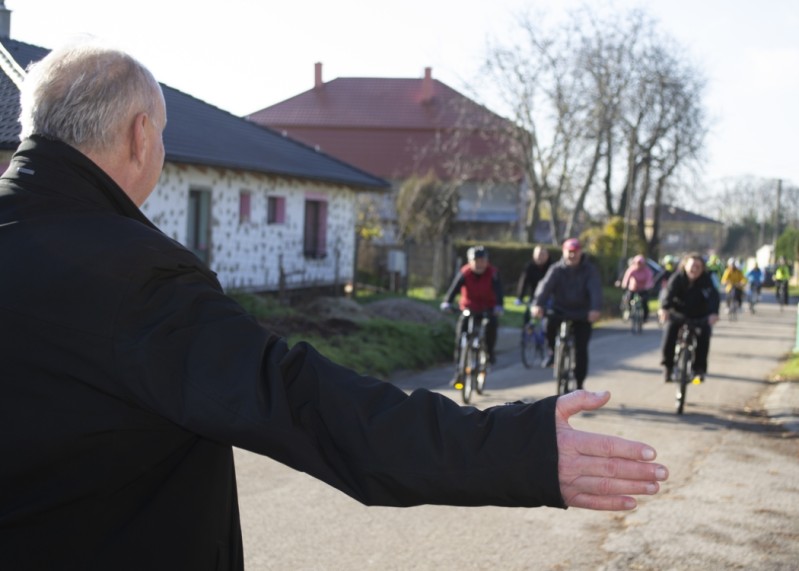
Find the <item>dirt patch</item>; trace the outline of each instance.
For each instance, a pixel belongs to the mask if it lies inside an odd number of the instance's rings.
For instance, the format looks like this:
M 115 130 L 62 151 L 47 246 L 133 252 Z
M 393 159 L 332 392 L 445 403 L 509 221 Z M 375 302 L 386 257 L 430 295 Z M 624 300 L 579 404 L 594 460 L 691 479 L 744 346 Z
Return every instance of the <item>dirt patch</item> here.
M 305 336 L 310 335 L 326 338 L 349 334 L 358 330 L 360 326 L 353 321 L 334 318 L 319 320 L 297 316 L 285 316 L 281 317 L 273 317 L 261 320 L 261 324 L 269 331 L 281 337 L 287 337 L 291 335 Z
M 399 321 L 407 321 L 425 324 L 430 324 L 446 318 L 437 310 L 423 303 L 408 299 L 388 299 L 363 305 L 346 298 L 322 297 L 314 300 L 300 309 L 300 315 L 273 317 L 262 320 L 262 324 L 273 333 L 285 337 L 292 335 L 312 335 L 326 338 L 349 334 L 359 330 L 363 321 L 372 318 L 377 317 Z
M 408 299 L 388 299 L 368 304 L 365 307 L 372 315 L 394 320 L 408 321 L 417 323 L 428 324 L 434 323 L 447 318 L 440 311 L 423 303 Z

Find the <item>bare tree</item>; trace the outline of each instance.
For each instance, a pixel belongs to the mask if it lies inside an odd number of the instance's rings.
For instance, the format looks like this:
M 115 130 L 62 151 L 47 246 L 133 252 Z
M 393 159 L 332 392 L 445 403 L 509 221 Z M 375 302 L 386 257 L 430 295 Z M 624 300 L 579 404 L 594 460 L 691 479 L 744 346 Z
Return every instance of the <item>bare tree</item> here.
M 590 193 L 600 192 L 607 216 L 622 215 L 629 223 L 635 217 L 638 239 L 645 239 L 645 208 L 652 200 L 658 204 L 680 171 L 699 159 L 706 130 L 702 101 L 704 82 L 701 73 L 690 64 L 673 42 L 658 32 L 656 23 L 638 9 L 602 18 L 586 7 L 571 13 L 565 24 L 545 29 L 541 19 L 519 18 L 520 40 L 509 46 L 498 44 L 490 48 L 482 76 L 495 88 L 509 110 L 516 128 L 505 133 L 514 139 L 515 158 L 531 189 L 526 223 L 531 232 L 543 214 L 549 216 L 554 243 L 575 232 Z M 657 222 L 647 247 L 654 252 L 658 247 Z
M 400 187 L 396 200 L 397 221 L 398 235 L 405 241 L 412 240 L 419 244 L 430 244 L 433 251 L 433 267 L 432 285 L 438 292 L 447 278 L 448 265 L 443 261 L 447 258 L 445 251 L 457 214 L 458 200 L 457 185 L 443 182 L 432 172 L 420 177 L 414 176 L 406 179 Z

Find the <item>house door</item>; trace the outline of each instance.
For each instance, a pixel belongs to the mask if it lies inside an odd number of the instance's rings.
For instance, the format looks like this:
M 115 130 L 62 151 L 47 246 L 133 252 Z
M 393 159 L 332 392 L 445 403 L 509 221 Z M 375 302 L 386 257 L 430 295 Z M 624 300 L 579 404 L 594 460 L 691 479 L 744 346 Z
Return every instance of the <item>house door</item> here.
M 202 190 L 189 190 L 187 247 L 195 253 L 206 264 L 210 264 L 210 222 L 211 192 Z

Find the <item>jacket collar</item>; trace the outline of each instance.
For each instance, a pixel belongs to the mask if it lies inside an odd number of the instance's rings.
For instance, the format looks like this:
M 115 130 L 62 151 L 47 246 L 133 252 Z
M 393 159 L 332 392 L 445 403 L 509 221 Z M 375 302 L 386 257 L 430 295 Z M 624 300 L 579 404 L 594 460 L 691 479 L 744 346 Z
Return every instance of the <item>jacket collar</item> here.
M 102 209 L 110 209 L 125 217 L 132 218 L 152 228 L 156 228 L 112 178 L 85 155 L 68 144 L 38 135 L 34 135 L 21 142 L 2 178 L 12 180 L 24 181 L 26 188 L 38 193 L 50 195 L 65 200 L 92 204 Z

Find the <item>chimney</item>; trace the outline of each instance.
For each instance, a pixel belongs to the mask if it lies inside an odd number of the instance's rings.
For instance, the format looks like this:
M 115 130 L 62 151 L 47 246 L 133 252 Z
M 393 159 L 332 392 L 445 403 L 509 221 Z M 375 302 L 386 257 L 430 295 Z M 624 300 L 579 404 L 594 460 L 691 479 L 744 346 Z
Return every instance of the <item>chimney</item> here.
M 4 4 L 4 0 L 0 0 L 0 38 L 5 39 L 10 38 L 10 27 L 11 11 L 7 9 Z
M 322 73 L 322 63 L 318 61 L 315 65 L 315 78 L 314 87 L 319 88 L 323 86 Z
M 425 67 L 425 73 L 422 84 L 422 102 L 430 101 L 433 97 L 433 93 L 434 87 L 432 76 L 432 67 Z

